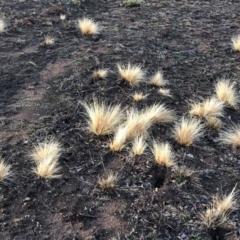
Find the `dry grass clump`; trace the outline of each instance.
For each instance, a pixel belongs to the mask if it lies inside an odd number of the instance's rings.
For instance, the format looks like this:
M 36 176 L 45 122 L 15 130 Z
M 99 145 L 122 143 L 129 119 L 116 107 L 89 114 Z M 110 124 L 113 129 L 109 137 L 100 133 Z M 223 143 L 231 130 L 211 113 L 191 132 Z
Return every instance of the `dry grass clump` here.
M 37 174 L 39 177 L 51 179 L 61 177 L 60 173 L 59 175 L 58 173 L 60 169 L 58 161 L 61 152 L 61 148 L 60 144 L 56 141 L 52 139 L 48 142 L 41 143 L 34 147 L 33 151 L 30 154 L 31 158 L 33 159 L 36 164 L 36 166 L 33 170 L 33 172 Z
M 191 108 L 189 112 L 190 114 L 191 115 L 192 115 L 200 117 L 204 117 L 204 112 L 203 103 L 197 102 L 199 103 L 193 103 L 191 104 Z
M 61 174 L 58 174 L 60 169 L 62 168 L 58 167 L 59 164 L 58 161 L 52 161 L 52 159 L 50 158 L 48 158 L 42 162 L 39 162 L 35 164 L 37 165 L 33 170 L 33 172 L 37 174 L 38 176 L 43 178 L 52 179 L 61 177 Z
M 134 138 L 140 135 L 146 137 L 148 133 L 149 128 L 154 124 L 157 123 L 168 123 L 173 121 L 174 120 L 174 116 L 173 111 L 169 110 L 162 104 L 155 104 L 149 107 L 148 107 L 141 111 L 139 111 L 135 109 L 131 109 L 131 110 L 127 112 L 127 116 L 126 120 L 122 125 L 115 133 L 114 138 L 110 145 L 111 150 L 115 151 L 119 151 L 123 148 L 126 141 Z
M 205 118 L 210 117 L 219 117 L 223 116 L 223 111 L 224 107 L 223 103 L 218 100 L 217 98 L 213 97 L 211 97 L 203 102 L 204 116 Z
M 109 146 L 111 150 L 115 152 L 120 151 L 123 149 L 127 140 L 128 134 L 128 127 L 126 126 L 122 126 L 118 128 L 114 135 L 114 137 L 112 141 Z
M 116 127 L 120 124 L 124 116 L 123 112 L 120 105 L 112 106 L 108 106 L 104 103 L 103 102 L 101 103 L 96 100 L 94 100 L 92 104 L 88 104 L 83 102 L 81 103 L 85 109 L 86 110 L 86 114 L 88 118 L 88 128 L 90 132 L 92 132 L 97 135 L 106 135 L 110 134 L 114 132 Z
M 147 119 L 152 123 L 169 123 L 174 121 L 175 117 L 174 113 L 173 111 L 166 108 L 164 104 L 153 104 L 152 106 L 148 107 L 144 110 L 144 114 L 145 114 Z
M 49 158 L 52 161 L 57 161 L 59 157 L 61 152 L 61 148 L 60 143 L 53 139 L 52 140 L 43 142 L 44 143 L 40 143 L 36 146 L 34 146 L 34 148 L 30 154 L 30 157 L 36 162 L 42 162 Z
M 101 190 L 106 192 L 110 192 L 116 188 L 117 174 L 112 173 L 108 174 L 106 177 L 100 178 L 98 180 L 98 185 Z
M 221 136 L 219 140 L 222 142 L 222 143 L 227 145 L 231 145 L 233 148 L 238 147 L 240 146 L 240 125 L 236 125 L 234 126 L 230 129 L 224 132 L 222 132 L 222 138 Z
M 0 156 L 0 182 L 4 182 L 4 180 L 9 179 L 12 175 L 13 174 L 11 170 L 11 166 L 6 163 L 5 164 L 4 158 L 3 160 Z
M 160 88 L 159 91 L 160 94 L 165 96 L 172 97 L 172 95 L 170 93 L 170 89 Z
M 189 146 L 193 144 L 193 142 L 197 140 L 202 134 L 203 126 L 199 120 L 192 118 L 188 119 L 184 117 L 183 117 L 180 122 L 176 124 L 173 133 L 175 138 L 177 142 L 181 145 Z
M 214 117 L 219 117 L 223 116 L 223 112 L 224 106 L 223 102 L 219 101 L 216 97 L 212 97 L 210 98 L 205 100 L 204 102 L 200 103 L 194 103 L 191 105 L 191 109 L 189 113 L 196 116 L 205 118 Z
M 206 125 L 211 128 L 218 129 L 220 129 L 222 127 L 222 123 L 221 120 L 215 117 L 207 117 L 206 120 Z
M 224 79 L 223 80 L 219 80 L 215 86 L 215 91 L 219 100 L 225 102 L 223 103 L 227 104 L 236 109 L 239 102 L 239 98 L 233 83 L 230 83 L 230 80 Z
M 83 19 L 79 19 L 78 22 L 78 26 L 81 31 L 83 35 L 94 35 L 99 33 L 100 32 L 100 28 L 98 24 L 93 21 L 92 19 L 84 18 Z
M 186 183 L 191 184 L 197 187 L 199 187 L 201 186 L 199 182 L 200 182 L 200 180 L 198 176 L 195 171 L 191 169 L 186 167 L 186 166 L 177 166 L 173 168 L 173 171 L 175 175 L 175 179 L 178 184 L 183 185 Z
M 139 112 L 139 111 L 135 109 L 131 109 L 128 113 L 127 111 L 127 118 L 125 123 L 123 124 L 126 126 L 127 130 L 127 137 L 128 139 L 132 139 L 139 135 L 146 136 L 147 134 L 148 129 L 151 127 L 152 123 L 144 112 Z
M 233 49 L 236 51 L 240 51 L 240 34 L 239 34 L 235 36 L 234 36 L 231 38 L 232 44 Z
M 0 19 L 0 33 L 3 33 L 5 29 L 6 25 L 4 21 L 5 20 Z
M 143 154 L 147 146 L 147 145 L 143 136 L 138 136 L 133 140 L 132 151 L 134 156 L 141 155 Z
M 153 142 L 152 152 L 155 158 L 156 163 L 164 167 L 170 167 L 175 165 L 175 159 L 174 161 L 175 156 L 169 143 L 161 143 L 154 141 Z
M 127 66 L 121 65 L 118 64 L 117 66 L 119 75 L 121 79 L 126 81 L 127 82 L 132 86 L 137 85 L 144 79 L 145 73 L 142 69 L 140 65 L 131 65 L 129 62 Z
M 114 135 L 113 141 L 110 144 L 110 149 L 113 151 L 121 151 L 125 145 L 126 141 L 133 139 L 139 135 L 144 136 L 148 135 L 147 134 L 148 129 L 151 127 L 151 123 L 144 113 L 140 112 L 139 111 L 135 109 L 131 109 L 127 114 L 127 118 L 125 122 L 118 128 Z
M 143 93 L 134 93 L 136 94 L 132 95 L 134 101 L 140 101 L 144 99 L 149 95 L 147 94 L 148 95 L 143 95 Z
M 237 201 L 236 196 L 237 192 L 235 192 L 236 186 L 235 186 L 230 194 L 228 195 L 218 196 L 220 195 L 213 196 L 213 200 L 209 207 L 207 208 L 205 212 L 201 213 L 200 214 L 200 218 L 203 224 L 209 229 L 215 229 L 218 227 L 223 227 L 227 224 L 228 224 L 229 220 L 228 216 L 232 211 L 237 209 Z
M 52 38 L 48 36 L 46 37 L 45 38 L 44 43 L 46 46 L 50 46 L 54 45 L 55 41 L 54 38 Z
M 169 82 L 166 80 L 164 80 L 163 75 L 164 74 L 160 71 L 159 71 L 151 78 L 150 83 L 150 84 L 160 87 L 160 86 L 164 86 Z
M 92 75 L 92 77 L 94 80 L 98 79 L 102 79 L 106 78 L 108 73 L 108 69 L 101 69 L 94 71 Z

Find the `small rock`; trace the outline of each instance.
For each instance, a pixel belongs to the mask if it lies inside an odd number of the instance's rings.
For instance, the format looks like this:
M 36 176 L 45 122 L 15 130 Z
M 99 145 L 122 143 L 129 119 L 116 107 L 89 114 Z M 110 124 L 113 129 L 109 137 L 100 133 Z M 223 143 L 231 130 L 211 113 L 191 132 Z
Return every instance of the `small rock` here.
M 186 237 L 186 236 L 183 232 L 180 237 L 181 239 L 185 239 Z

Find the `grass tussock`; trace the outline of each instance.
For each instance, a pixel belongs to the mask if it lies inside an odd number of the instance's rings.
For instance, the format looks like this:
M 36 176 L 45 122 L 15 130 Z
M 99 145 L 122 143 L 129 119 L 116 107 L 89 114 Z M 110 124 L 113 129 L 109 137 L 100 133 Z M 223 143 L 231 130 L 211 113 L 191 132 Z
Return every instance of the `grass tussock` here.
M 127 112 L 127 118 L 125 122 L 118 128 L 114 135 L 114 137 L 111 143 L 110 144 L 110 149 L 113 151 L 120 151 L 124 148 L 125 144 L 128 140 L 134 139 L 136 137 L 140 135 L 146 137 L 148 129 L 151 127 L 151 123 L 144 113 L 139 111 L 135 109 L 131 109 L 131 110 Z
M 140 135 L 146 137 L 148 133 L 149 128 L 154 124 L 159 123 L 168 123 L 173 121 L 174 120 L 174 116 L 173 111 L 169 110 L 162 104 L 155 104 L 149 107 L 148 107 L 141 111 L 135 110 L 137 109 L 132 109 L 127 112 L 127 116 L 126 120 L 122 125 L 115 133 L 114 138 L 110 145 L 111 150 L 116 151 L 121 151 L 124 146 L 126 141 L 133 139 L 138 136 Z
M 43 142 L 44 143 L 39 143 L 38 145 L 34 146 L 34 148 L 30 154 L 30 157 L 36 162 L 42 162 L 46 160 L 47 159 L 51 159 L 51 161 L 57 161 L 59 157 L 61 152 L 61 148 L 60 143 L 53 139 L 52 140 Z
M 166 167 L 170 167 L 175 165 L 175 156 L 171 147 L 169 143 L 161 143 L 154 141 L 153 140 L 152 152 L 155 158 L 156 163 L 159 165 Z
M 163 73 L 160 71 L 158 71 L 150 80 L 150 84 L 160 87 L 160 86 L 164 86 L 169 82 L 163 78 Z
M 225 131 L 226 132 L 222 132 L 222 135 L 219 140 L 220 140 L 220 142 L 226 145 L 231 145 L 233 148 L 240 147 L 240 125 L 236 125 L 234 126 L 230 129 Z
M 61 174 L 59 174 L 59 170 L 61 169 L 59 166 L 59 165 L 58 161 L 54 161 L 50 158 L 47 158 L 47 159 L 41 162 L 36 163 L 37 166 L 32 171 L 40 177 L 49 179 L 60 178 L 61 176 Z
M 32 171 L 40 177 L 50 179 L 62 177 L 60 176 L 62 175 L 58 174 L 60 169 L 58 161 L 61 151 L 61 147 L 59 143 L 55 140 L 52 139 L 52 140 L 41 143 L 34 147 L 34 148 L 30 154 L 31 158 L 35 162 L 36 166 Z
M 163 104 L 153 104 L 152 106 L 148 107 L 144 110 L 144 113 L 149 121 L 152 123 L 169 123 L 174 121 L 175 117 L 175 115 L 173 111 L 166 108 L 167 107 Z
M 0 157 L 0 182 L 3 182 L 11 177 L 13 174 L 11 170 L 11 166 L 9 165 Z
M 142 69 L 140 65 L 131 65 L 129 62 L 127 66 L 121 65 L 118 64 L 117 66 L 119 75 L 121 79 L 126 81 L 127 82 L 132 86 L 137 85 L 144 79 L 145 73 Z
M 215 97 L 211 97 L 211 98 L 205 100 L 204 102 L 200 103 L 194 103 L 191 105 L 191 109 L 189 113 L 196 116 L 206 118 L 216 117 L 220 117 L 224 115 L 223 112 L 224 108 L 224 104 Z
M 108 73 L 108 70 L 106 69 L 100 69 L 95 71 L 94 71 L 92 75 L 92 78 L 95 80 L 99 79 L 103 79 L 107 77 Z
M 147 134 L 148 129 L 150 128 L 152 124 L 149 120 L 147 116 L 143 111 L 139 112 L 139 111 L 135 109 L 131 109 L 128 113 L 127 111 L 127 118 L 125 123 L 123 124 L 126 126 L 127 130 L 127 138 L 129 139 L 133 139 L 137 136 L 139 135 L 146 136 Z
M 180 122 L 175 125 L 173 133 L 176 141 L 181 145 L 189 146 L 193 144 L 194 141 L 198 140 L 198 139 L 202 134 L 203 126 L 199 120 L 192 118 L 188 119 L 184 117 L 183 117 Z
M 149 94 L 145 95 L 142 93 L 134 93 L 136 94 L 132 95 L 133 100 L 137 102 L 142 100 L 145 99 L 148 95 Z
M 108 174 L 106 177 L 100 178 L 98 180 L 98 185 L 101 190 L 105 192 L 109 192 L 113 191 L 116 187 L 117 178 L 117 174 L 112 173 Z
M 112 141 L 109 146 L 112 151 L 116 152 L 121 151 L 125 146 L 125 142 L 126 144 L 128 134 L 128 130 L 127 126 L 122 126 L 118 128 L 114 135 L 114 137 Z
M 170 89 L 162 88 L 160 88 L 159 91 L 160 94 L 164 96 L 172 97 L 172 95 L 170 93 Z
M 0 19 L 0 33 L 3 33 L 5 29 L 6 25 L 3 19 Z
M 212 202 L 207 208 L 205 212 L 201 213 L 200 214 L 200 218 L 203 224 L 209 229 L 215 229 L 218 227 L 223 227 L 227 224 L 228 224 L 229 220 L 228 216 L 232 211 L 237 209 L 237 201 L 236 196 L 237 192 L 235 191 L 236 187 L 237 186 L 235 186 L 230 194 L 221 196 L 219 195 L 213 196 L 213 198 Z
M 175 175 L 175 180 L 178 184 L 183 185 L 186 183 L 189 184 L 193 185 L 197 187 L 201 187 L 200 180 L 198 176 L 195 171 L 191 169 L 186 167 L 186 166 L 177 166 L 173 168 L 173 171 Z
M 204 117 L 204 111 L 203 104 L 199 102 L 197 103 L 193 103 L 191 104 L 191 108 L 189 112 L 190 115 L 192 115 L 200 117 Z
M 54 45 L 55 41 L 54 38 L 48 36 L 46 37 L 45 38 L 44 43 L 46 46 L 50 46 Z
M 222 127 L 222 123 L 221 120 L 215 117 L 207 117 L 206 120 L 206 125 L 210 128 L 216 129 L 217 130 L 221 128 Z
M 147 146 L 146 141 L 145 143 L 145 138 L 142 136 L 137 136 L 133 141 L 132 147 L 132 151 L 134 156 L 141 155 L 143 154 Z
M 92 19 L 84 18 L 83 19 L 79 19 L 78 22 L 78 26 L 80 30 L 83 35 L 94 35 L 99 33 L 100 32 L 100 28 L 98 24 L 93 21 Z
M 116 127 L 119 125 L 124 117 L 124 115 L 120 105 L 111 106 L 107 106 L 104 102 L 101 103 L 96 100 L 94 100 L 92 104 L 88 104 L 83 102 L 81 103 L 85 109 L 88 120 L 88 127 L 89 131 L 99 136 L 100 135 L 106 135 L 110 134 L 114 132 Z
M 239 102 L 239 98 L 235 88 L 234 89 L 234 84 L 229 81 L 231 80 L 224 79 L 218 81 L 215 86 L 215 91 L 217 96 L 219 100 L 224 102 L 226 104 L 236 109 Z
M 235 36 L 234 35 L 231 39 L 232 43 L 232 46 L 233 50 L 238 51 L 240 51 L 240 34 L 239 34 Z

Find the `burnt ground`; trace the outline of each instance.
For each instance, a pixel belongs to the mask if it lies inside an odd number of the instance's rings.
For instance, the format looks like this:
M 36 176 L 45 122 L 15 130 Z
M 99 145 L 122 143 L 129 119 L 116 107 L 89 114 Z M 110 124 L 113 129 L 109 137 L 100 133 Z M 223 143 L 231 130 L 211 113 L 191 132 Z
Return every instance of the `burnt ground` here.
M 229 77 L 235 82 L 236 88 L 240 90 L 239 69 L 240 54 L 231 49 L 231 36 L 239 32 L 240 20 L 239 15 L 240 1 L 176 1 L 145 0 L 140 7 L 126 8 L 121 1 L 89 0 L 73 2 L 65 0 L 53 1 L 3 0 L 0 4 L 0 15 L 8 24 L 6 31 L 0 35 L 1 62 L 0 87 L 0 116 L 1 136 L 0 141 L 1 155 L 10 163 L 15 174 L 11 180 L 0 186 L 0 239 L 163 239 L 213 239 L 199 219 L 199 214 L 211 200 L 211 195 L 220 192 L 229 193 L 239 180 L 240 163 L 239 150 L 219 145 L 215 139 L 220 135 L 217 131 L 206 129 L 200 141 L 191 147 L 179 147 L 171 136 L 172 125 L 154 127 L 150 132 L 151 138 L 170 141 L 176 153 L 178 164 L 193 168 L 199 173 L 201 188 L 190 185 L 179 186 L 172 172 L 167 172 L 164 183 L 159 183 L 150 147 L 145 155 L 135 161 L 129 156 L 130 145 L 119 153 L 111 153 L 108 146 L 111 136 L 100 138 L 88 133 L 83 108 L 78 104 L 80 100 L 90 101 L 95 97 L 110 103 L 120 103 L 126 108 L 133 106 L 139 108 L 161 101 L 176 112 L 178 117 L 187 114 L 190 102 L 211 96 L 214 92 L 214 84 L 218 78 Z M 64 150 L 60 159 L 62 178 L 50 181 L 39 179 L 31 172 L 33 166 L 28 156 L 28 152 L 36 144 L 51 136 L 55 137 L 62 143 Z M 116 63 L 129 63 L 143 64 L 148 77 L 158 70 L 162 70 L 172 92 L 173 98 L 159 96 L 156 88 L 144 83 L 137 87 L 130 87 L 118 81 Z M 101 34 L 93 37 L 82 37 L 76 25 L 76 20 L 84 16 L 92 18 L 102 26 Z M 110 171 L 118 172 L 119 179 L 117 189 L 110 194 L 102 193 L 97 187 L 97 179 Z M 236 211 L 229 216 L 234 226 L 218 239 L 239 239 L 240 213 Z M 227 108 L 223 120 L 225 129 L 233 123 L 239 123 L 240 112 Z M 92 72 L 100 67 L 109 68 L 111 73 L 106 80 L 92 81 L 91 76 Z M 150 94 L 147 99 L 139 103 L 134 103 L 130 96 L 137 90 Z M 56 45 L 46 48 L 42 43 L 46 35 L 56 38 Z M 67 18 L 64 22 L 58 18 L 61 13 L 66 14 Z

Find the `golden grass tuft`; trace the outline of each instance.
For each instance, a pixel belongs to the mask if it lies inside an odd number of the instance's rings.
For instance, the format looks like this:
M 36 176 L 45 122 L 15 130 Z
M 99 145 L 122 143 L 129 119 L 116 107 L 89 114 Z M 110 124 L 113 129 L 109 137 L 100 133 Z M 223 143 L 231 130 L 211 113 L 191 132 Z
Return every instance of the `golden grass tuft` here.
M 218 129 L 220 129 L 222 127 L 222 123 L 221 120 L 215 117 L 207 117 L 206 120 L 206 125 L 211 128 Z
M 60 173 L 59 175 L 58 173 L 60 169 L 58 161 L 61 151 L 62 150 L 60 145 L 56 140 L 52 139 L 53 140 L 43 142 L 34 147 L 34 148 L 30 154 L 30 156 L 34 161 L 37 167 L 33 168 L 33 172 L 37 174 L 39 177 L 51 179 L 61 177 Z
M 181 145 L 189 146 L 193 144 L 193 142 L 197 140 L 202 134 L 203 126 L 199 120 L 192 118 L 188 119 L 184 117 L 182 117 L 181 121 L 175 125 L 173 133 L 175 138 L 177 142 Z
M 86 114 L 88 118 L 88 128 L 90 132 L 92 132 L 97 135 L 106 135 L 110 134 L 114 132 L 116 127 L 119 125 L 124 117 L 124 115 L 120 105 L 112 106 L 108 106 L 104 103 L 103 102 L 101 103 L 96 100 L 94 100 L 92 104 L 88 104 L 83 102 L 81 103 L 85 109 L 86 110 Z
M 175 156 L 169 143 L 159 143 L 155 141 L 153 141 L 153 143 L 152 152 L 155 158 L 156 163 L 162 166 L 166 167 L 170 167 L 175 165 L 175 159 L 174 161 Z
M 237 93 L 234 87 L 233 83 L 229 82 L 231 81 L 227 79 L 223 79 L 218 81 L 215 86 L 215 91 L 219 100 L 225 102 L 223 103 L 227 104 L 236 109 L 239 102 L 239 98 Z
M 5 29 L 6 25 L 4 21 L 5 20 L 0 19 L 0 33 L 3 33 Z
M 170 93 L 170 89 L 162 88 L 160 88 L 159 91 L 160 94 L 165 96 L 172 97 L 172 95 Z
M 54 38 L 52 38 L 48 36 L 46 37 L 45 38 L 44 43 L 46 46 L 50 46 L 54 45 L 55 41 Z
M 82 34 L 85 35 L 94 35 L 99 33 L 100 32 L 100 28 L 98 24 L 93 21 L 92 19 L 84 18 L 83 19 L 79 19 L 78 22 L 78 26 L 81 31 Z
M 158 71 L 150 80 L 150 84 L 160 87 L 160 86 L 164 86 L 169 82 L 166 80 L 164 80 L 163 75 L 164 74 L 160 71 Z
M 190 115 L 192 115 L 200 117 L 204 117 L 204 111 L 203 104 L 199 102 L 197 103 L 193 103 L 191 104 L 191 108 L 189 112 Z
M 133 139 L 138 136 L 140 135 L 142 136 L 146 136 L 147 134 L 148 129 L 150 128 L 152 124 L 143 112 L 139 112 L 139 111 L 135 109 L 131 109 L 131 110 L 127 112 L 127 116 L 126 120 L 117 130 L 114 135 L 113 141 L 110 144 L 110 149 L 113 151 L 121 151 L 125 145 L 126 141 Z
M 60 143 L 53 139 L 49 140 L 51 141 L 46 141 L 42 143 L 40 143 L 36 146 L 34 146 L 34 148 L 30 154 L 30 157 L 36 162 L 42 162 L 46 160 L 47 159 L 51 159 L 51 161 L 57 161 L 59 157 L 61 152 L 61 148 Z
M 127 126 L 122 126 L 118 128 L 114 135 L 114 137 L 112 141 L 109 146 L 112 151 L 116 152 L 120 151 L 124 148 L 125 144 L 125 143 L 127 140 L 128 133 L 128 129 Z
M 228 145 L 230 145 L 235 148 L 235 147 L 239 147 L 240 145 L 240 125 L 234 125 L 232 128 L 224 132 L 222 132 L 222 135 L 219 140 L 222 143 Z
M 148 94 L 144 95 L 142 94 L 144 93 L 134 93 L 136 94 L 132 95 L 134 101 L 140 101 L 144 99 L 148 96 Z
M 191 105 L 191 109 L 189 113 L 196 116 L 206 118 L 215 117 L 219 117 L 223 116 L 223 112 L 224 106 L 223 102 L 219 101 L 216 97 L 212 97 L 207 99 L 203 102 L 201 103 L 194 103 Z
M 9 165 L 0 157 L 0 182 L 5 182 L 3 181 L 9 179 L 12 175 L 11 166 Z
M 62 14 L 60 14 L 60 20 L 64 21 L 66 19 L 66 15 Z
M 218 196 L 220 195 L 213 196 L 213 198 L 212 202 L 206 210 L 205 212 L 201 213 L 200 214 L 200 218 L 203 224 L 207 226 L 208 229 L 214 229 L 217 227 L 224 227 L 229 221 L 228 215 L 229 217 L 229 215 L 232 211 L 237 209 L 237 204 L 236 193 L 238 192 L 235 192 L 236 186 L 235 186 L 230 194 L 228 195 Z
M 240 51 L 240 34 L 239 34 L 235 36 L 234 35 L 231 39 L 232 43 L 232 48 L 236 51 Z
M 119 75 L 121 79 L 126 81 L 127 82 L 132 86 L 137 85 L 144 79 L 145 73 L 142 69 L 140 65 L 131 65 L 129 62 L 127 66 L 121 65 L 118 64 L 117 66 Z
M 117 174 L 111 173 L 109 174 L 105 177 L 101 178 L 98 179 L 98 185 L 101 190 L 106 192 L 110 192 L 114 190 L 116 188 Z
M 124 146 L 126 141 L 134 138 L 140 135 L 146 137 L 148 133 L 149 128 L 155 123 L 168 123 L 173 121 L 174 120 L 174 116 L 173 111 L 169 110 L 162 104 L 155 104 L 149 107 L 148 107 L 141 111 L 139 111 L 135 109 L 131 109 L 127 112 L 127 116 L 126 120 L 119 129 L 115 132 L 113 141 L 110 144 L 110 146 L 111 150 L 116 151 L 121 151 Z
M 54 161 L 53 159 L 49 158 L 48 158 L 41 162 L 37 162 L 35 168 L 33 168 L 33 172 L 37 174 L 40 177 L 49 179 L 60 178 L 61 176 L 61 174 L 58 174 L 60 169 L 60 167 L 58 167 L 59 164 L 57 160 Z
M 123 124 L 126 126 L 127 130 L 127 139 L 132 139 L 139 135 L 146 136 L 147 134 L 148 129 L 151 127 L 152 123 L 144 112 L 139 112 L 139 111 L 135 109 L 131 109 L 131 110 L 127 112 L 127 118 L 125 123 Z
M 145 114 L 147 119 L 152 123 L 169 123 L 174 121 L 175 117 L 174 113 L 173 111 L 166 108 L 164 104 L 153 104 L 152 106 L 148 107 L 144 110 L 144 114 Z
M 132 151 L 134 156 L 141 155 L 143 154 L 147 146 L 147 145 L 143 136 L 138 136 L 133 140 Z
M 99 79 L 103 79 L 107 77 L 108 71 L 107 69 L 101 69 L 94 71 L 92 75 L 92 78 L 95 80 Z

